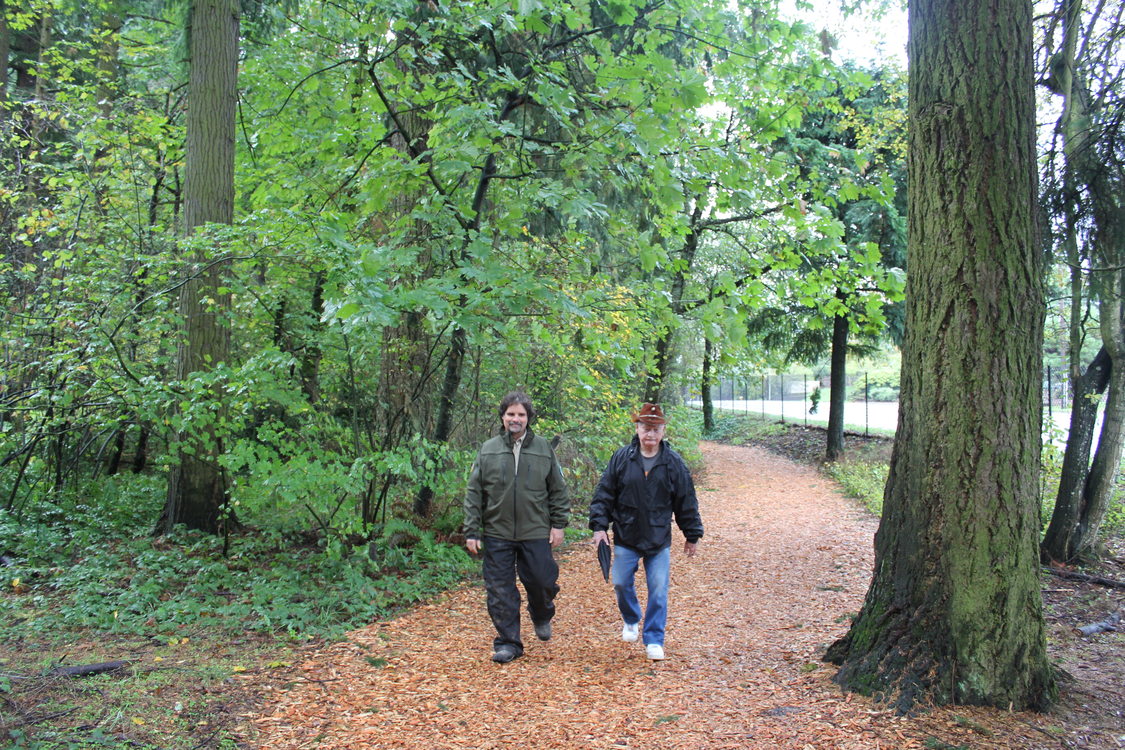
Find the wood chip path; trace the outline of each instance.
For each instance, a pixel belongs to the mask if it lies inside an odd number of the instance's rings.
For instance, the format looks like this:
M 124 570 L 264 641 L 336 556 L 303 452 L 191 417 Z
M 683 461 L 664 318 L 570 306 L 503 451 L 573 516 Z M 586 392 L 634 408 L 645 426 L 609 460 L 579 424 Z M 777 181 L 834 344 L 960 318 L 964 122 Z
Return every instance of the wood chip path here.
M 253 745 L 274 749 L 420 749 L 777 748 L 860 750 L 936 747 L 1009 748 L 1058 747 L 1043 717 L 966 708 L 934 710 L 913 718 L 898 717 L 863 698 L 841 692 L 830 680 L 833 669 L 819 660 L 826 645 L 847 632 L 849 614 L 857 613 L 869 582 L 876 521 L 860 511 L 817 471 L 758 449 L 704 443 L 705 470 L 696 479 L 706 533 L 693 560 L 681 555 L 682 537 L 675 535 L 666 661 L 650 662 L 639 644 L 623 643 L 611 586 L 603 581 L 591 545 L 575 543 L 560 554 L 561 577 L 553 639 L 545 644 L 536 640 L 524 612 L 525 656 L 505 666 L 490 662 L 492 632 L 480 585 L 466 586 L 392 621 L 372 624 L 342 642 L 309 654 L 291 683 L 268 687 L 268 712 L 253 719 Z

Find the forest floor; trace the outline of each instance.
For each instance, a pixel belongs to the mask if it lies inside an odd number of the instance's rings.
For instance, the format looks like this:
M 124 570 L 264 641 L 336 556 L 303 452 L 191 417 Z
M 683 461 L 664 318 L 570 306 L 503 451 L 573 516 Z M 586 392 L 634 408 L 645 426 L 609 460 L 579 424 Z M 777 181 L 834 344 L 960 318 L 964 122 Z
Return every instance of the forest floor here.
M 1125 664 L 1122 631 L 1082 636 L 1076 627 L 1105 619 L 1124 604 L 1121 590 L 1044 575 L 1044 595 L 1050 657 L 1064 672 L 1060 704 L 1044 715 L 967 707 L 922 709 L 905 718 L 861 696 L 842 693 L 832 681 L 833 667 L 820 661 L 826 646 L 845 633 L 869 586 L 875 518 L 846 497 L 818 468 L 824 431 L 792 427 L 780 434 L 757 437 L 755 447 L 703 443 L 704 470 L 695 477 L 707 532 L 694 559 L 687 559 L 675 544 L 666 661 L 649 662 L 640 645 L 623 643 L 611 588 L 602 578 L 588 542 L 571 543 L 559 553 L 562 586 L 552 640 L 539 643 L 526 622 L 526 655 L 505 666 L 490 662 L 492 632 L 479 583 L 470 583 L 397 618 L 353 631 L 345 641 L 298 643 L 250 633 L 238 638 L 199 629 L 180 639 L 105 634 L 36 636 L 0 645 L 0 747 L 79 750 L 119 747 L 270 750 L 366 748 L 426 749 L 449 748 L 750 748 L 836 750 L 886 748 L 1125 748 Z M 111 674 L 79 679 L 42 676 L 43 665 L 99 662 L 127 658 L 130 668 Z M 890 440 L 848 436 L 849 456 L 888 455 Z M 1125 551 L 1116 547 L 1093 573 L 1125 581 Z
M 1051 657 L 1068 672 L 1059 706 L 1044 715 L 967 707 L 923 709 L 906 718 L 860 696 L 844 693 L 830 680 L 834 669 L 820 660 L 827 645 L 847 632 L 849 618 L 859 610 L 869 581 L 876 519 L 847 499 L 815 467 L 760 448 L 707 443 L 702 446 L 706 469 L 696 478 L 706 533 L 696 557 L 688 560 L 675 545 L 666 661 L 648 661 L 640 644 L 623 643 L 611 588 L 602 578 L 589 544 L 574 544 L 560 554 L 561 586 L 552 640 L 537 642 L 524 614 L 525 656 L 504 666 L 489 660 L 492 634 L 479 585 L 463 587 L 391 621 L 374 623 L 341 642 L 307 651 L 283 682 L 275 672 L 243 677 L 262 698 L 261 712 L 242 725 L 244 743 L 261 748 L 659 748 L 1125 748 L 1125 677 L 1121 631 L 1081 637 L 1075 626 L 1101 620 L 1121 605 L 1121 592 L 1048 576 L 1046 594 Z M 805 448 L 798 430 L 792 441 L 774 446 L 797 459 Z

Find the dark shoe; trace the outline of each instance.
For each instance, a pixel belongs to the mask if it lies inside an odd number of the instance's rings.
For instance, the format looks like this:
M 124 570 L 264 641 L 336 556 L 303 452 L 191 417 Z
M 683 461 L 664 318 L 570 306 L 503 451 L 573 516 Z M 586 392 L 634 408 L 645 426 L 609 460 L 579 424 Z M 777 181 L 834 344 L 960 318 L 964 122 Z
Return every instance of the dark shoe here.
M 544 641 L 550 640 L 552 633 L 551 621 L 548 621 L 543 623 L 535 624 L 534 629 L 535 633 L 539 640 Z
M 492 661 L 499 663 L 507 663 L 512 661 L 519 656 L 515 649 L 505 646 L 501 646 L 495 650 L 492 656 Z

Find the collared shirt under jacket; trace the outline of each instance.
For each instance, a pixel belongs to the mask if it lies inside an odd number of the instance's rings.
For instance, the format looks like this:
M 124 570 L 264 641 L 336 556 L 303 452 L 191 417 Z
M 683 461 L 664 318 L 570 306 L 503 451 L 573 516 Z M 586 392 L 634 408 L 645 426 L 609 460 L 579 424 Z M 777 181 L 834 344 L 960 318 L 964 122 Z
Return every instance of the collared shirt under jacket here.
M 566 528 L 570 507 L 569 495 L 557 459 L 549 442 L 527 430 L 521 446 L 517 472 L 512 439 L 508 433 L 491 438 L 482 445 L 472 468 L 464 502 L 464 532 L 467 539 L 481 539 L 482 535 L 512 541 L 548 539 L 551 528 Z
M 646 477 L 638 438 L 634 437 L 632 443 L 615 452 L 600 480 L 591 503 L 589 528 L 595 531 L 613 529 L 613 544 L 626 547 L 642 554 L 649 554 L 670 546 L 672 515 L 688 542 L 697 542 L 703 535 L 703 527 L 693 482 L 689 471 L 681 456 L 664 441 L 655 462 Z

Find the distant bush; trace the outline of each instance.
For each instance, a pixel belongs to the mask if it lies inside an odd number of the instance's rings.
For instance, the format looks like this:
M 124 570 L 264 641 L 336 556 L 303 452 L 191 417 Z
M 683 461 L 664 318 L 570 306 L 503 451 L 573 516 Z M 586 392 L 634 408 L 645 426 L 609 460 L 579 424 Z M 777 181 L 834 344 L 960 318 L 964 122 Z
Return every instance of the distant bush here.
M 841 463 L 825 463 L 825 470 L 841 484 L 848 496 L 860 501 L 864 507 L 874 514 L 880 515 L 882 511 L 883 495 L 889 472 L 889 466 L 883 462 L 850 461 Z
M 899 399 L 900 392 L 899 373 L 890 371 L 874 371 L 866 373 L 866 397 L 871 401 L 893 402 Z M 853 395 L 857 398 L 863 398 L 865 394 L 862 381 L 853 391 Z

